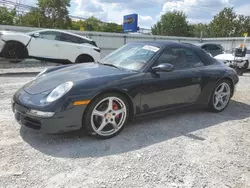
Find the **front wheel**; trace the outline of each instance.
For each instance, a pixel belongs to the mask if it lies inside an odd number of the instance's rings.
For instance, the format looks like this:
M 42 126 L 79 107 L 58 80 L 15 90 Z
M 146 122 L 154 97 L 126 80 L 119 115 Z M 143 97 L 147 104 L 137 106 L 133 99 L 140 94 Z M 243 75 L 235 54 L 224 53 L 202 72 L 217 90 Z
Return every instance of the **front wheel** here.
M 115 136 L 121 132 L 123 130 L 124 126 L 128 119 L 129 113 L 129 106 L 127 101 L 125 97 L 124 96 L 117 93 L 108 93 L 110 94 L 105 94 L 95 99 L 88 106 L 86 114 L 84 115 L 83 124 L 88 134 L 100 138 L 110 138 Z
M 224 110 L 227 106 L 229 103 L 231 97 L 232 91 L 231 83 L 227 80 L 222 80 L 216 85 L 214 90 L 213 91 L 210 101 L 209 105 L 211 110 L 215 112 L 220 112 Z
M 9 62 L 17 63 L 20 62 L 24 59 L 28 57 L 27 48 L 26 50 L 25 46 L 20 43 L 16 42 L 7 42 L 3 49 L 3 57 L 9 59 L 13 59 Z

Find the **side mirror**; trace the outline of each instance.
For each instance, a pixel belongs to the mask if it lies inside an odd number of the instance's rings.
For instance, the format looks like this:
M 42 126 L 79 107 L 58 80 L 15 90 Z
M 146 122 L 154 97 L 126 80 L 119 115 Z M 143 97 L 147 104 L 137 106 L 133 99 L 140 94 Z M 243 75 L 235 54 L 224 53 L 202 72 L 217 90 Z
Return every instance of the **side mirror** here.
M 39 33 L 35 33 L 34 32 L 33 37 L 37 38 L 41 35 Z
M 175 70 L 173 69 L 175 69 L 173 65 L 168 63 L 163 63 L 165 64 L 160 64 L 156 66 L 152 67 L 152 71 L 153 70 L 157 72 L 171 72 Z
M 246 52 L 247 50 L 245 47 L 244 49 L 240 48 L 236 48 L 235 51 L 235 57 L 245 57 L 246 56 Z

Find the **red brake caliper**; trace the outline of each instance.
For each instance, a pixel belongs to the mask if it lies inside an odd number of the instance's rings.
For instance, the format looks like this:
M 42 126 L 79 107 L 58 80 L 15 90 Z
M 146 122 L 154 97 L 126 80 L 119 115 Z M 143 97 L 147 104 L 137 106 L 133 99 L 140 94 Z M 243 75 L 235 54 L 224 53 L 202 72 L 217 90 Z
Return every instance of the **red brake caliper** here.
M 119 109 L 118 105 L 114 102 L 113 103 L 113 110 L 118 110 Z M 120 114 L 119 113 L 116 117 L 117 119 L 120 118 Z

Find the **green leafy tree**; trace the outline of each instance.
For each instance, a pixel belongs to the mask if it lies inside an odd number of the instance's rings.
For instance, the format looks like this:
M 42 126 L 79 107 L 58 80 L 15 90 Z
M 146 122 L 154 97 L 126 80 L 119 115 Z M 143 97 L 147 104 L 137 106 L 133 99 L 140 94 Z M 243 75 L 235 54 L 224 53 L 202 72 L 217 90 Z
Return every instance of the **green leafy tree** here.
M 250 30 L 250 17 L 248 16 L 238 15 L 234 12 L 233 8 L 224 8 L 221 12 L 214 16 L 214 17 L 210 24 L 210 28 L 211 36 L 214 37 L 238 37 L 243 36 L 243 33 L 248 32 L 249 34 Z
M 16 12 L 16 10 L 15 9 L 9 10 L 5 7 L 0 7 L 0 24 L 5 25 L 11 25 L 15 24 Z
M 100 20 L 92 16 L 84 21 L 81 20 L 77 21 L 72 21 L 72 25 L 71 29 L 76 30 L 80 30 L 81 27 L 83 27 L 85 31 L 89 31 L 106 32 L 115 32 L 119 33 L 123 31 L 122 26 L 115 23 L 104 23 Z
M 41 26 L 48 27 L 57 28 L 61 28 L 66 29 L 70 27 L 71 27 L 71 19 L 69 18 L 69 14 L 68 7 L 70 7 L 70 0 L 38 0 L 38 8 L 41 15 Z
M 71 29 L 71 20 L 69 17 L 68 7 L 70 7 L 70 0 L 38 0 L 38 7 L 36 8 L 32 8 L 29 12 L 25 14 L 20 17 L 20 25 L 27 26 L 29 26 L 50 28 Z
M 102 27 L 101 31 L 102 30 L 104 32 L 110 32 L 121 33 L 123 30 L 122 25 L 119 25 L 115 23 L 105 23 Z
M 82 28 L 84 24 L 83 25 L 84 21 L 81 20 L 77 21 L 73 21 L 72 19 L 72 23 L 71 28 L 73 30 L 80 30 L 81 26 Z
M 236 22 L 236 32 L 235 30 L 236 35 L 240 37 L 241 35 L 242 37 L 244 33 L 248 33 L 250 36 L 250 16 L 238 15 L 238 18 Z
M 103 26 L 103 22 L 102 24 L 101 20 L 98 19 L 92 16 L 93 17 L 90 17 L 83 22 L 83 26 L 86 31 L 101 31 Z
M 202 37 L 210 37 L 210 29 L 208 24 L 199 23 L 197 24 L 193 24 L 189 26 L 192 28 L 192 32 L 194 37 L 200 37 L 202 34 Z
M 158 35 L 177 36 L 191 36 L 192 34 L 191 29 L 188 23 L 186 15 L 181 11 L 175 11 L 171 12 L 168 12 L 161 16 L 161 19 L 151 28 L 154 35 Z
M 237 24 L 237 15 L 233 10 L 233 8 L 224 8 L 223 10 L 216 15 L 214 17 L 210 24 L 211 34 L 212 37 L 232 37 L 237 36 L 236 30 Z
M 105 23 L 102 27 L 102 31 L 105 32 L 122 33 L 121 32 L 123 31 L 122 26 L 123 25 L 119 25 L 115 23 Z
M 41 25 L 44 26 L 43 21 L 44 19 L 45 21 L 45 17 L 43 16 L 38 8 L 32 8 L 29 12 L 23 15 L 19 18 L 20 22 L 20 25 L 24 26 L 41 27 Z

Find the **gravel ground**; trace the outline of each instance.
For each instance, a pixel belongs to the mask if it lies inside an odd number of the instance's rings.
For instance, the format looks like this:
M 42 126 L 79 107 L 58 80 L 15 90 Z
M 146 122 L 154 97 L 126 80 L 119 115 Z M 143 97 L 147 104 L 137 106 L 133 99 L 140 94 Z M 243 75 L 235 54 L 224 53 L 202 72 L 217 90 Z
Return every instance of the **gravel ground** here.
M 222 188 L 226 187 L 245 188 L 250 187 L 250 88 L 250 74 L 241 76 L 238 90 L 227 109 L 223 113 L 214 114 L 202 110 L 198 110 L 167 115 L 162 114 L 149 118 L 136 120 L 129 124 L 120 135 L 108 140 L 99 140 L 74 133 L 57 135 L 47 135 L 39 134 L 25 128 L 20 128 L 19 124 L 15 122 L 10 107 L 10 97 L 20 86 L 32 79 L 31 75 L 9 76 L 1 76 L 0 101 L 1 110 L 0 119 L 0 187 L 23 187 L 92 187 L 98 188 L 105 187 L 151 188 L 185 187 Z
M 47 62 L 43 62 L 31 59 L 25 60 L 19 63 L 11 63 L 7 61 L 0 58 L 0 75 L 13 74 L 20 73 L 18 74 L 32 73 L 36 73 L 36 74 L 47 68 L 53 67 L 59 65 L 59 64 Z
M 7 75 L 7 74 L 9 75 L 10 74 L 14 76 L 18 73 L 18 74 L 37 74 L 42 71 L 46 68 L 49 68 L 49 66 L 45 67 L 40 67 L 26 68 L 22 68 L 6 69 L 0 69 L 0 75 Z M 28 75 L 24 75 L 26 76 Z

